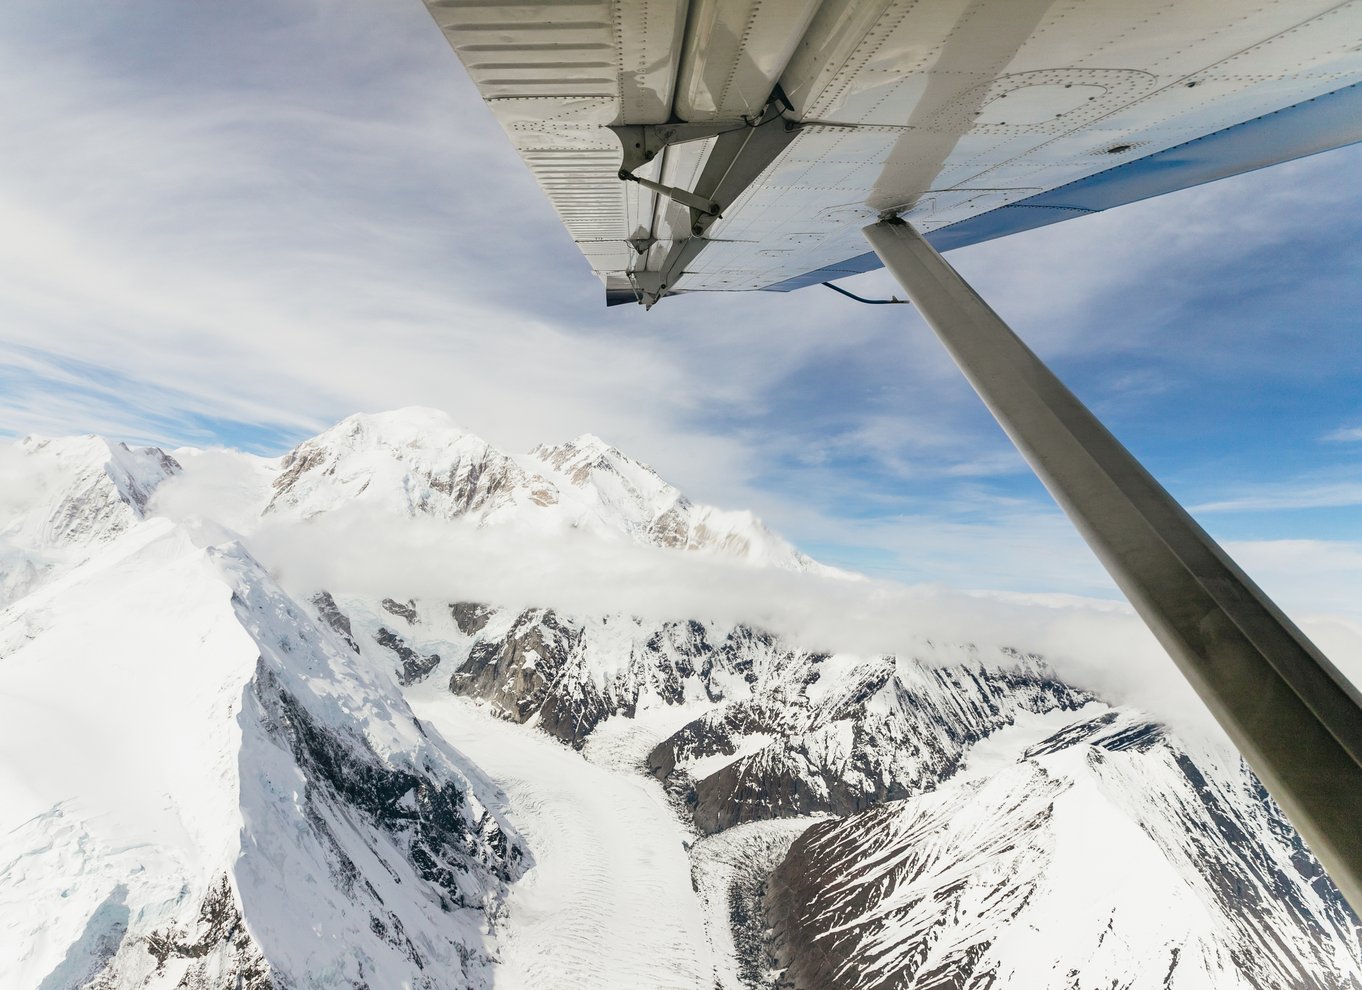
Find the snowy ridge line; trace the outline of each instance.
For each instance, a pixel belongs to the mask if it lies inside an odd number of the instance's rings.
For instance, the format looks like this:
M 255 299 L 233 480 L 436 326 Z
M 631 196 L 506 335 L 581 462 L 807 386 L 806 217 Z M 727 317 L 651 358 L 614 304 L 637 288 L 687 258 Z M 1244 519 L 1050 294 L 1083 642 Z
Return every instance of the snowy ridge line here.
M 388 413 L 354 415 L 293 449 L 281 460 L 264 515 L 308 519 L 354 502 L 371 511 L 395 515 L 469 520 L 479 526 L 508 527 L 529 533 L 585 531 L 607 539 L 666 549 L 680 549 L 800 572 L 838 573 L 805 557 L 750 514 L 695 504 L 645 465 L 588 433 L 565 444 L 537 446 L 528 456 L 509 455 L 459 427 L 444 412 L 411 407 Z
M 765 913 L 773 931 L 772 950 L 790 987 L 856 988 L 1000 985 L 1048 988 L 1117 985 L 1135 990 L 1289 987 L 1298 990 L 1356 988 L 1362 980 L 1362 950 L 1357 920 L 1245 765 L 1222 769 L 1212 757 L 1199 766 L 1168 734 L 1129 709 L 1113 709 L 1067 725 L 1049 716 L 980 744 L 986 768 L 945 782 L 930 793 L 815 826 L 799 837 L 768 885 Z
M 145 517 L 148 504 L 158 485 L 182 471 L 178 463 L 158 447 L 132 448 L 94 436 L 55 439 L 27 437 L 0 452 L 0 609 L 45 581 L 87 558 L 94 549 L 108 543 Z
M 391 678 L 336 642 L 287 597 L 238 544 L 198 547 L 181 527 L 156 518 L 139 524 L 6 611 L 0 636 L 0 806 L 9 814 L 31 809 L 25 824 L 0 836 L 0 986 L 60 985 L 74 974 L 93 986 L 304 988 L 346 985 L 448 987 L 486 986 L 497 950 L 492 922 L 507 887 L 525 868 L 523 843 L 485 805 L 447 744 L 424 735 Z

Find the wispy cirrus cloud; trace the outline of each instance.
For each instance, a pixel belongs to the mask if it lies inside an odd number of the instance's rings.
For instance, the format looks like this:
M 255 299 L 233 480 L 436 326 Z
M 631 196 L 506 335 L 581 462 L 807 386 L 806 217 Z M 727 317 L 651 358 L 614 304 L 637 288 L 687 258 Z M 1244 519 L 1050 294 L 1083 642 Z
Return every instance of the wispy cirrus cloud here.
M 1269 483 L 1245 486 L 1240 492 L 1223 499 L 1191 506 L 1191 511 L 1211 513 L 1281 511 L 1362 506 L 1362 479 L 1304 479 L 1298 482 L 1282 483 Z
M 1096 591 L 1105 581 L 911 307 L 862 307 L 817 287 L 792 294 L 699 295 L 668 301 L 651 312 L 602 308 L 601 289 L 418 2 L 389 0 L 318 7 L 307 0 L 193 6 L 164 0 L 68 9 L 22 0 L 0 9 L 0 125 L 11 140 L 0 165 L 0 434 L 104 432 L 127 440 L 204 444 L 221 441 L 273 454 L 354 410 L 432 404 L 509 450 L 592 431 L 607 437 L 703 501 L 750 508 L 833 563 L 966 586 Z M 1362 284 L 1346 247 L 1357 241 L 1354 149 L 960 251 L 951 258 L 997 308 L 1169 483 L 1232 523 L 1240 515 L 1218 506 L 1254 496 L 1247 482 L 1278 486 L 1276 507 L 1347 448 L 1308 443 L 1357 413 L 1346 386 L 1362 371 L 1352 321 Z M 900 292 L 882 272 L 855 280 L 868 295 Z M 1300 535 L 1284 515 L 1274 537 Z

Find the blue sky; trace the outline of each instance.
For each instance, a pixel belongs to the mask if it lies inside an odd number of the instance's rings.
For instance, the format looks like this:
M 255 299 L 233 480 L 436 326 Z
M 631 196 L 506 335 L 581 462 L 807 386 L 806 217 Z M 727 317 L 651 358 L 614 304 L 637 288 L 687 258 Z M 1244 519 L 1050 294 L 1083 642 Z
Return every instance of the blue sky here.
M 601 290 L 417 0 L 200 4 L 165 1 L 65 6 L 14 0 L 0 8 L 0 127 L 7 136 L 0 185 L 0 434 L 93 432 L 161 444 L 224 444 L 274 454 L 353 411 L 432 404 L 508 450 L 595 431 L 703 501 L 752 509 L 820 559 L 890 578 L 962 587 L 1114 595 L 1111 585 L 909 307 L 862 307 L 817 287 L 790 294 L 670 299 L 652 311 L 603 307 Z M 952 253 L 950 258 L 1022 335 L 1269 589 L 1294 608 L 1362 614 L 1362 150 L 1352 148 Z M 896 291 L 886 275 L 871 273 L 847 284 L 870 295 Z

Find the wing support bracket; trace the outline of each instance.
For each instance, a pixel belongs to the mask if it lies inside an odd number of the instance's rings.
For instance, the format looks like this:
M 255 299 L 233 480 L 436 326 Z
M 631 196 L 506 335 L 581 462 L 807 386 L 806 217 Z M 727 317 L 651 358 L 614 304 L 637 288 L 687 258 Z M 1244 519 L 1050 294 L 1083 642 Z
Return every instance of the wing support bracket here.
M 678 121 L 662 124 L 640 125 L 614 125 L 608 127 L 620 142 L 623 150 L 621 173 L 633 173 L 651 162 L 668 146 L 716 137 L 725 134 L 765 125 L 782 116 L 792 106 L 777 85 L 760 115 L 721 121 L 691 122 Z M 797 127 L 796 122 L 785 120 L 786 125 Z
M 690 209 L 690 236 L 675 242 L 657 269 L 637 269 L 628 275 L 642 305 L 650 309 L 668 291 L 706 244 L 705 233 L 716 220 L 780 155 L 796 137 L 802 125 L 783 116 L 790 106 L 778 86 L 759 116 L 738 121 L 610 127 L 622 144 L 624 154 L 619 176 L 622 181 L 633 181 Z M 635 170 L 654 160 L 668 145 L 710 138 L 715 139 L 693 190 L 684 190 L 635 175 Z
M 750 125 L 743 120 L 716 122 L 692 123 L 681 122 L 656 125 L 622 125 L 608 127 L 621 143 L 624 154 L 621 167 L 621 176 L 633 173 L 650 163 L 668 146 L 714 137 L 725 132 Z

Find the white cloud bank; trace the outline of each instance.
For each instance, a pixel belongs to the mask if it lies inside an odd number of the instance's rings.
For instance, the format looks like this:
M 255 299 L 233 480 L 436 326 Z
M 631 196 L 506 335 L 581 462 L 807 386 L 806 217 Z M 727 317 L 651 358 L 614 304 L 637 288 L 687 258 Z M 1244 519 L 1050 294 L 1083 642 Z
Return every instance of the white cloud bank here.
M 865 654 L 922 652 L 924 642 L 1015 648 L 1045 654 L 1064 678 L 1114 700 L 1137 705 L 1179 725 L 1206 729 L 1211 719 L 1146 627 L 1123 602 L 1085 597 L 955 590 L 936 584 L 907 585 L 881 580 L 849 580 L 797 574 L 695 553 L 650 548 L 580 530 L 526 532 L 512 524 L 479 527 L 468 521 L 396 515 L 351 502 L 304 521 L 262 514 L 279 462 L 230 450 L 175 450 L 187 471 L 158 487 L 151 509 L 198 531 L 200 540 L 214 543 L 239 538 L 293 594 L 305 599 L 320 589 L 375 600 L 477 601 L 511 608 L 550 607 L 575 615 L 625 614 L 655 621 L 698 619 L 768 628 L 809 649 Z M 1362 548 L 1325 542 L 1279 541 L 1230 544 L 1228 549 L 1356 682 L 1362 683 L 1362 622 L 1352 590 L 1362 577 Z M 1041 527 L 1000 519 L 993 552 L 1012 557 L 1033 576 L 1032 588 L 1048 584 L 1046 547 L 1078 539 L 1058 513 Z M 901 551 L 947 555 L 960 534 L 900 527 Z
M 302 523 L 266 518 L 243 538 L 247 546 L 292 593 L 306 598 L 322 587 L 342 595 L 449 602 L 476 601 L 512 608 L 547 607 L 582 616 L 625 614 L 653 621 L 699 619 L 728 624 L 745 623 L 775 632 L 808 649 L 863 654 L 893 653 L 926 656 L 925 644 L 1005 647 L 1043 654 L 1064 679 L 1118 702 L 1133 704 L 1191 733 L 1219 735 L 1212 719 L 1141 621 L 1124 604 L 1076 597 L 965 593 L 937 587 L 818 577 L 755 567 L 691 553 L 646 548 L 577 531 L 529 535 L 504 527 L 481 528 L 460 522 L 392 517 L 344 507 Z M 1362 681 L 1362 627 L 1342 619 L 1306 620 L 1307 629 L 1320 631 L 1336 662 Z M 183 511 L 189 504 L 169 484 L 157 508 Z M 202 538 L 215 542 L 229 535 L 217 526 L 205 525 Z

